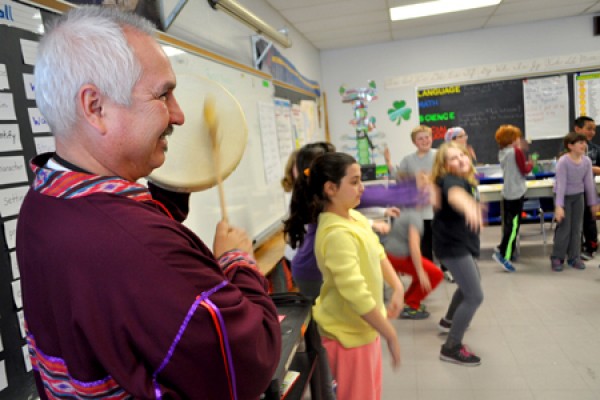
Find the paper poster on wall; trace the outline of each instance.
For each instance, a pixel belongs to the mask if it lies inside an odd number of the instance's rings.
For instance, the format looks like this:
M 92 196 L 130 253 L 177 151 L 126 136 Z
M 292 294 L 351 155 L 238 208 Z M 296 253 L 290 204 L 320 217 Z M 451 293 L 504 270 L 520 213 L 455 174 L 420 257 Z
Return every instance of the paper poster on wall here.
M 318 124 L 317 105 L 315 101 L 311 100 L 300 100 L 300 107 L 304 116 L 305 120 L 305 131 L 307 142 L 311 142 L 315 141 L 316 134 L 318 131 Z
M 575 83 L 574 81 L 576 117 L 581 116 L 588 116 L 597 121 L 600 117 L 600 71 L 594 71 L 596 72 L 580 73 L 574 74 Z
M 25 338 L 26 333 L 25 326 L 24 310 L 19 310 L 17 313 L 17 317 L 18 319 L 21 336 L 21 338 Z
M 275 119 L 275 105 L 271 102 L 258 101 L 259 112 L 260 134 L 263 153 L 263 162 L 265 178 L 267 185 L 278 180 L 282 176 L 283 170 L 280 158 Z
M 30 372 L 32 369 L 32 365 L 29 352 L 29 349 L 27 345 L 23 345 L 25 346 L 22 346 L 22 350 L 24 361 L 25 368 L 26 372 Z
M 6 90 L 10 88 L 9 85 L 7 74 L 6 65 L 4 64 L 0 64 L 0 90 Z
M 286 99 L 274 98 L 275 110 L 275 118 L 279 147 L 279 152 L 282 163 L 285 163 L 295 148 L 295 143 L 293 135 L 291 119 L 291 102 Z
M 567 76 L 563 75 L 543 78 L 523 80 L 524 115 L 525 117 L 525 135 L 527 139 L 534 140 L 556 138 L 564 137 L 569 130 L 569 102 Z
M 23 307 L 22 298 L 21 287 L 20 280 L 16 280 L 11 283 L 13 295 L 14 305 L 15 303 L 16 308 L 20 309 Z
M 0 93 L 0 121 L 5 120 L 16 120 L 16 116 L 14 104 L 13 97 L 12 93 Z
M 4 224 L 5 238 L 8 249 L 14 249 L 16 246 L 16 235 L 17 219 L 11 219 L 13 220 L 8 220 L 4 222 Z
M 8 382 L 6 372 L 5 361 L 1 359 L 0 364 L 0 392 L 8 387 Z
M 4 157 L 0 157 L 0 185 L 6 184 L 23 182 L 27 182 L 27 178 L 26 165 L 25 160 L 23 156 L 8 156 Z
M 32 74 L 25 73 L 21 76 L 23 76 L 23 80 L 25 93 L 28 100 L 35 100 L 35 90 L 34 75 Z
M 44 29 L 41 14 L 39 9 L 30 7 L 8 0 L 2 0 L 0 3 L 0 24 L 16 27 L 40 34 L 44 32 Z
M 306 144 L 307 140 L 305 128 L 305 122 L 304 115 L 300 106 L 294 103 L 291 110 L 292 114 L 292 126 L 296 143 L 296 147 L 299 148 Z
M 56 147 L 55 146 L 55 140 L 53 136 L 35 136 L 34 141 L 37 154 L 40 154 L 50 152 L 54 152 Z
M 28 108 L 29 119 L 31 127 L 32 133 L 46 133 L 51 132 L 48 122 L 45 118 L 41 113 L 38 108 Z
M 37 54 L 38 42 L 24 39 L 20 39 L 21 49 L 24 63 L 30 65 L 34 66 Z
M 29 189 L 27 185 L 13 188 L 0 189 L 0 214 L 4 217 L 16 216 L 19 212 L 22 203 L 26 194 Z
M 19 279 L 20 277 L 20 272 L 18 267 L 18 263 L 16 255 L 16 250 L 15 252 L 14 250 L 10 252 L 10 257 L 12 274 L 13 280 Z
M 17 151 L 23 149 L 20 138 L 20 132 L 18 124 L 0 124 L 0 152 Z

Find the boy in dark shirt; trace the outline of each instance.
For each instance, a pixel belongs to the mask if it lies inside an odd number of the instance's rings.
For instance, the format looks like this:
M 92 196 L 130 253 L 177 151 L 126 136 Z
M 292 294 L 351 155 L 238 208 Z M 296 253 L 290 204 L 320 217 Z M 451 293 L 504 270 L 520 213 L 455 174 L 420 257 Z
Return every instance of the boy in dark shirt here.
M 585 116 L 581 116 L 574 120 L 574 131 L 585 135 L 587 139 L 587 156 L 592 160 L 592 171 L 595 176 L 600 174 L 600 145 L 591 142 L 596 133 L 596 126 L 595 122 L 592 118 Z M 590 209 L 586 206 L 584 210 L 582 230 L 583 233 L 581 258 L 584 260 L 590 260 L 593 258 L 598 246 L 598 235 L 595 216 L 591 214 Z

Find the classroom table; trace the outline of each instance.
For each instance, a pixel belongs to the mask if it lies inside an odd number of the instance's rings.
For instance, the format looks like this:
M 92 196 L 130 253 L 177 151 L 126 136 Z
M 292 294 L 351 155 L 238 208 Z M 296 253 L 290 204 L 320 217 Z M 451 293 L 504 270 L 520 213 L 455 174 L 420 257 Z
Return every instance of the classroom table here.
M 527 190 L 525 194 L 525 198 L 553 197 L 554 179 L 543 179 L 541 180 L 529 180 L 526 182 Z M 502 197 L 501 193 L 503 184 L 484 184 L 478 186 L 481 202 L 486 202 L 501 201 Z M 595 180 L 597 191 L 600 190 L 600 176 L 596 176 Z

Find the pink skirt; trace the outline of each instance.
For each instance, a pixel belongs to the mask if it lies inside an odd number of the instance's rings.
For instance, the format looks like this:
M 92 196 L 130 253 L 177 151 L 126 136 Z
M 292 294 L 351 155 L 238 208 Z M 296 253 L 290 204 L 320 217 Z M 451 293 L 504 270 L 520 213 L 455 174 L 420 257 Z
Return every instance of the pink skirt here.
M 322 337 L 322 343 L 327 351 L 330 365 L 333 377 L 337 382 L 337 400 L 378 400 L 381 398 L 382 384 L 382 354 L 379 335 L 374 342 L 366 345 L 354 348 L 345 348 L 338 342 L 328 338 Z

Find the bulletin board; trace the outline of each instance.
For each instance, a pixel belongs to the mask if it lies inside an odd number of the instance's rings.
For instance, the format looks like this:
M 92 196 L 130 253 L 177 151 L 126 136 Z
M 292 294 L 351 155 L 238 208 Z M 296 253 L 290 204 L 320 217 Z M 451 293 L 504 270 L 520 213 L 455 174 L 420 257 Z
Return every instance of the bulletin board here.
M 39 40 L 39 35 L 22 29 L 0 25 L 0 63 L 2 69 L 0 73 L 0 109 L 5 110 L 0 112 L 0 216 L 2 223 L 0 246 L 0 337 L 2 345 L 0 349 L 0 400 L 14 400 L 37 398 L 37 393 L 29 359 L 24 334 L 22 305 L 20 301 L 20 277 L 16 258 L 15 247 L 16 226 L 19 209 L 33 176 L 26 163 L 37 153 L 36 145 L 46 147 L 48 139 L 52 139 L 42 126 L 35 113 L 35 101 L 31 97 L 31 76 L 34 67 L 27 63 L 28 56 L 24 56 L 26 47 Z M 12 107 L 15 113 L 7 112 Z

